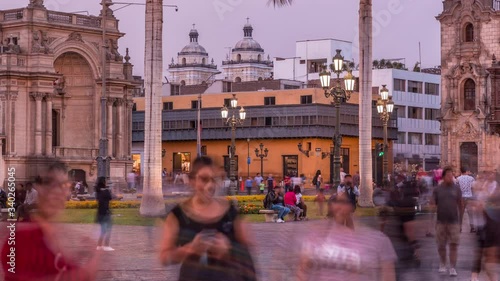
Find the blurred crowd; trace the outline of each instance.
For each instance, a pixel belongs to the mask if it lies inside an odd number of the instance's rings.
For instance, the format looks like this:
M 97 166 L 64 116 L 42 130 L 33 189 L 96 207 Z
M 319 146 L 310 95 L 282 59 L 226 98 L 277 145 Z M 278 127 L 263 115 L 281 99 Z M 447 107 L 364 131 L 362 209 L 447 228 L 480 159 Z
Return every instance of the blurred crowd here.
M 473 177 L 465 166 L 456 174 L 452 168 L 445 167 L 428 173 L 420 168 L 416 173 L 396 175 L 393 181 L 373 190 L 373 200 L 378 214 L 375 228 L 360 224 L 355 216 L 360 189 L 358 177 L 343 173 L 341 185 L 326 192 L 321 185 L 322 180 L 320 170 L 311 181 L 318 188 L 315 202 L 318 206 L 318 212 L 326 218 L 303 224 L 291 224 L 289 230 L 276 225 L 276 244 L 286 244 L 283 248 L 291 263 L 286 280 L 401 280 L 402 271 L 411 268 L 419 269 L 422 265 L 422 240 L 426 236 L 435 238 L 435 253 L 440 263 L 435 274 L 457 276 L 458 249 L 462 232 L 475 233 L 477 242 L 473 262 L 470 266 L 470 280 L 477 281 L 482 271 L 489 280 L 499 280 L 495 268 L 498 262 L 500 239 L 500 194 L 498 173 L 485 172 Z M 193 162 L 191 171 L 182 181 L 187 182 L 193 191 L 190 197 L 175 205 L 164 219 L 157 261 L 166 266 L 180 263 L 179 280 L 219 280 L 250 281 L 259 279 L 255 252 L 256 243 L 249 226 L 239 212 L 237 204 L 218 195 L 225 177 L 223 170 L 208 157 L 200 157 Z M 112 212 L 110 205 L 112 195 L 104 178 L 98 178 L 95 188 L 98 205 L 95 221 L 100 225 L 100 233 L 95 243 L 88 242 L 91 252 L 84 258 L 77 259 L 61 244 L 69 233 L 58 233 L 58 220 L 72 191 L 66 168 L 61 162 L 54 162 L 35 182 L 26 187 L 26 194 L 20 196 L 16 208 L 27 223 L 17 228 L 15 249 L 16 263 L 15 273 L 9 271 L 9 256 L 13 247 L 7 239 L 3 244 L 0 258 L 6 281 L 37 280 L 96 280 L 100 263 L 107 262 L 100 257 L 102 251 L 115 251 L 111 246 Z M 276 214 L 275 222 L 284 223 L 289 212 L 294 220 L 307 220 L 308 209 L 302 195 L 304 181 L 301 176 L 292 175 L 289 180 L 276 184 L 270 175 L 266 181 L 259 175 L 249 180 L 249 186 L 268 187 L 262 208 Z M 418 231 L 420 214 L 426 217 L 424 237 Z M 73 192 L 86 188 L 81 182 L 79 188 L 73 188 Z M 296 236 L 300 228 L 306 235 Z M 130 176 L 129 184 L 136 180 Z M 277 258 L 271 262 L 282 262 Z

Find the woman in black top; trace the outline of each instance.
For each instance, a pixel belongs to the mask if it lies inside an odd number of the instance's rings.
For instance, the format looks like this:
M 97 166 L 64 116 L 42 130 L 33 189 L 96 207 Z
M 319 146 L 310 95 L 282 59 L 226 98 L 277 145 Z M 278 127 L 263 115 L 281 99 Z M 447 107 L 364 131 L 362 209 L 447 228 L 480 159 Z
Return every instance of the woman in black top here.
M 105 178 L 103 177 L 99 177 L 97 182 L 96 189 L 96 196 L 98 203 L 97 221 L 101 226 L 101 232 L 100 236 L 98 240 L 97 250 L 114 251 L 114 249 L 109 246 L 110 242 L 111 229 L 112 225 L 111 214 L 109 204 L 112 199 L 111 191 L 107 188 Z
M 195 191 L 191 198 L 175 207 L 167 217 L 165 224 L 160 250 L 160 261 L 165 265 L 180 263 L 182 264 L 180 271 L 179 280 L 184 281 L 209 280 L 207 281 L 226 280 L 238 281 L 243 280 L 256 280 L 253 262 L 248 250 L 249 243 L 244 225 L 238 214 L 238 210 L 225 199 L 214 198 L 216 179 L 214 165 L 211 159 L 207 157 L 200 157 L 195 160 L 189 177 L 191 186 Z

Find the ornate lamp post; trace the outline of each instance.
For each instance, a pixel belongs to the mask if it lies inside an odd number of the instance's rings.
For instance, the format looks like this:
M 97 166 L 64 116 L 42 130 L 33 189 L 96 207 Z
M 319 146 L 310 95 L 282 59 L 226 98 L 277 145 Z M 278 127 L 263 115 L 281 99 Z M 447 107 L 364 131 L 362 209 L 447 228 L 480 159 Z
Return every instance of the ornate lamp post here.
M 333 62 L 331 66 L 332 71 L 337 75 L 337 82 L 335 86 L 330 87 L 331 77 L 331 73 L 325 69 L 320 74 L 321 85 L 325 91 L 325 97 L 333 99 L 332 103 L 335 107 L 336 111 L 336 121 L 335 130 L 333 138 L 334 151 L 333 152 L 333 181 L 335 186 L 340 185 L 340 172 L 341 158 L 340 153 L 342 141 L 342 137 L 340 133 L 340 105 L 348 101 L 352 92 L 354 91 L 355 79 L 350 70 L 344 77 L 345 88 L 342 88 L 340 78 L 341 73 L 344 71 L 344 59 L 341 54 L 341 50 L 337 50 L 337 54 L 333 58 Z
M 237 109 L 238 101 L 235 94 L 233 94 L 233 97 L 230 103 L 230 108 L 228 109 L 225 105 L 221 110 L 221 116 L 225 123 L 231 127 L 231 133 L 232 131 L 231 140 L 231 144 L 229 153 L 230 165 L 230 173 L 229 177 L 231 182 L 230 187 L 231 191 L 235 191 L 237 188 L 236 182 L 237 177 L 236 172 L 236 162 L 235 157 L 236 149 L 235 145 L 236 131 L 236 127 L 243 124 L 246 118 L 246 112 L 242 106 L 239 111 L 239 115 Z
M 388 157 L 387 153 L 388 147 L 388 122 L 393 111 L 394 107 L 394 103 L 391 96 L 389 95 L 389 91 L 386 87 L 386 85 L 382 85 L 382 88 L 380 92 L 380 97 L 377 102 L 377 110 L 383 123 L 384 142 L 383 143 L 383 178 L 384 176 L 383 183 L 385 187 L 387 181 L 388 175 L 387 176 L 388 170 Z
M 260 151 L 257 147 L 255 150 L 256 157 L 260 158 L 261 164 L 261 173 L 260 173 L 263 178 L 263 158 L 267 158 L 269 150 L 266 147 L 264 150 L 264 146 L 263 143 L 260 143 L 259 148 L 260 146 Z

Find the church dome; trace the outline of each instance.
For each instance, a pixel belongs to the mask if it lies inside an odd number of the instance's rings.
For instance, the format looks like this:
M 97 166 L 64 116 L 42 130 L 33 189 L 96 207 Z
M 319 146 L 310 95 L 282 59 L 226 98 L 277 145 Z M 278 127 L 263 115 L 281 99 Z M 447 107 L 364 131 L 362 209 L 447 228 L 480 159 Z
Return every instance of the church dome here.
M 193 28 L 190 32 L 189 35 L 190 39 L 190 43 L 183 48 L 179 54 L 180 55 L 186 55 L 195 54 L 208 56 L 208 54 L 205 48 L 198 43 L 198 40 L 199 34 L 197 30 Z
M 251 51 L 264 52 L 264 51 L 261 46 L 257 41 L 252 38 L 253 28 L 251 24 L 247 22 L 244 27 L 243 29 L 244 33 L 244 38 L 238 42 L 233 50 L 234 51 Z

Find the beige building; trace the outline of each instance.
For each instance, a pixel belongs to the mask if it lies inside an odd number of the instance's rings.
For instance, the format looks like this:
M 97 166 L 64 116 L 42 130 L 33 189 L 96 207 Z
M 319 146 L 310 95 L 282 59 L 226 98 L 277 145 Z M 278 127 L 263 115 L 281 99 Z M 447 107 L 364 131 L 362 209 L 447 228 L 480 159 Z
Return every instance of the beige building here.
M 45 8 L 42 0 L 30 1 L 29 7 L 0 11 L 0 85 L 0 138 L 2 145 L 0 172 L 0 181 L 4 181 L 7 168 L 16 167 L 16 180 L 21 182 L 34 179 L 44 168 L 50 159 L 58 158 L 68 164 L 71 176 L 78 180 L 85 180 L 91 184 L 97 176 L 97 166 L 96 159 L 98 155 L 101 123 L 102 72 L 102 23 L 105 22 L 107 35 L 105 69 L 107 78 L 106 99 L 108 153 L 111 158 L 110 177 L 115 180 L 124 180 L 127 171 L 133 166 L 130 160 L 131 142 L 131 123 L 132 95 L 137 86 L 132 75 L 132 67 L 128 53 L 124 58 L 118 51 L 118 40 L 125 35 L 118 30 L 118 20 L 112 15 L 112 11 L 108 8 L 105 21 L 99 16 L 88 16 L 50 11 Z
M 452 165 L 457 170 L 462 166 L 470 168 L 472 172 L 489 171 L 497 169 L 500 162 L 500 137 L 498 108 L 500 95 L 498 90 L 491 87 L 499 82 L 490 69 L 497 67 L 495 55 L 500 55 L 500 46 L 498 42 L 500 31 L 500 5 L 498 1 L 492 0 L 445 0 L 444 5 L 444 12 L 436 18 L 441 22 L 442 40 L 442 110 L 441 115 L 442 137 L 442 165 Z

